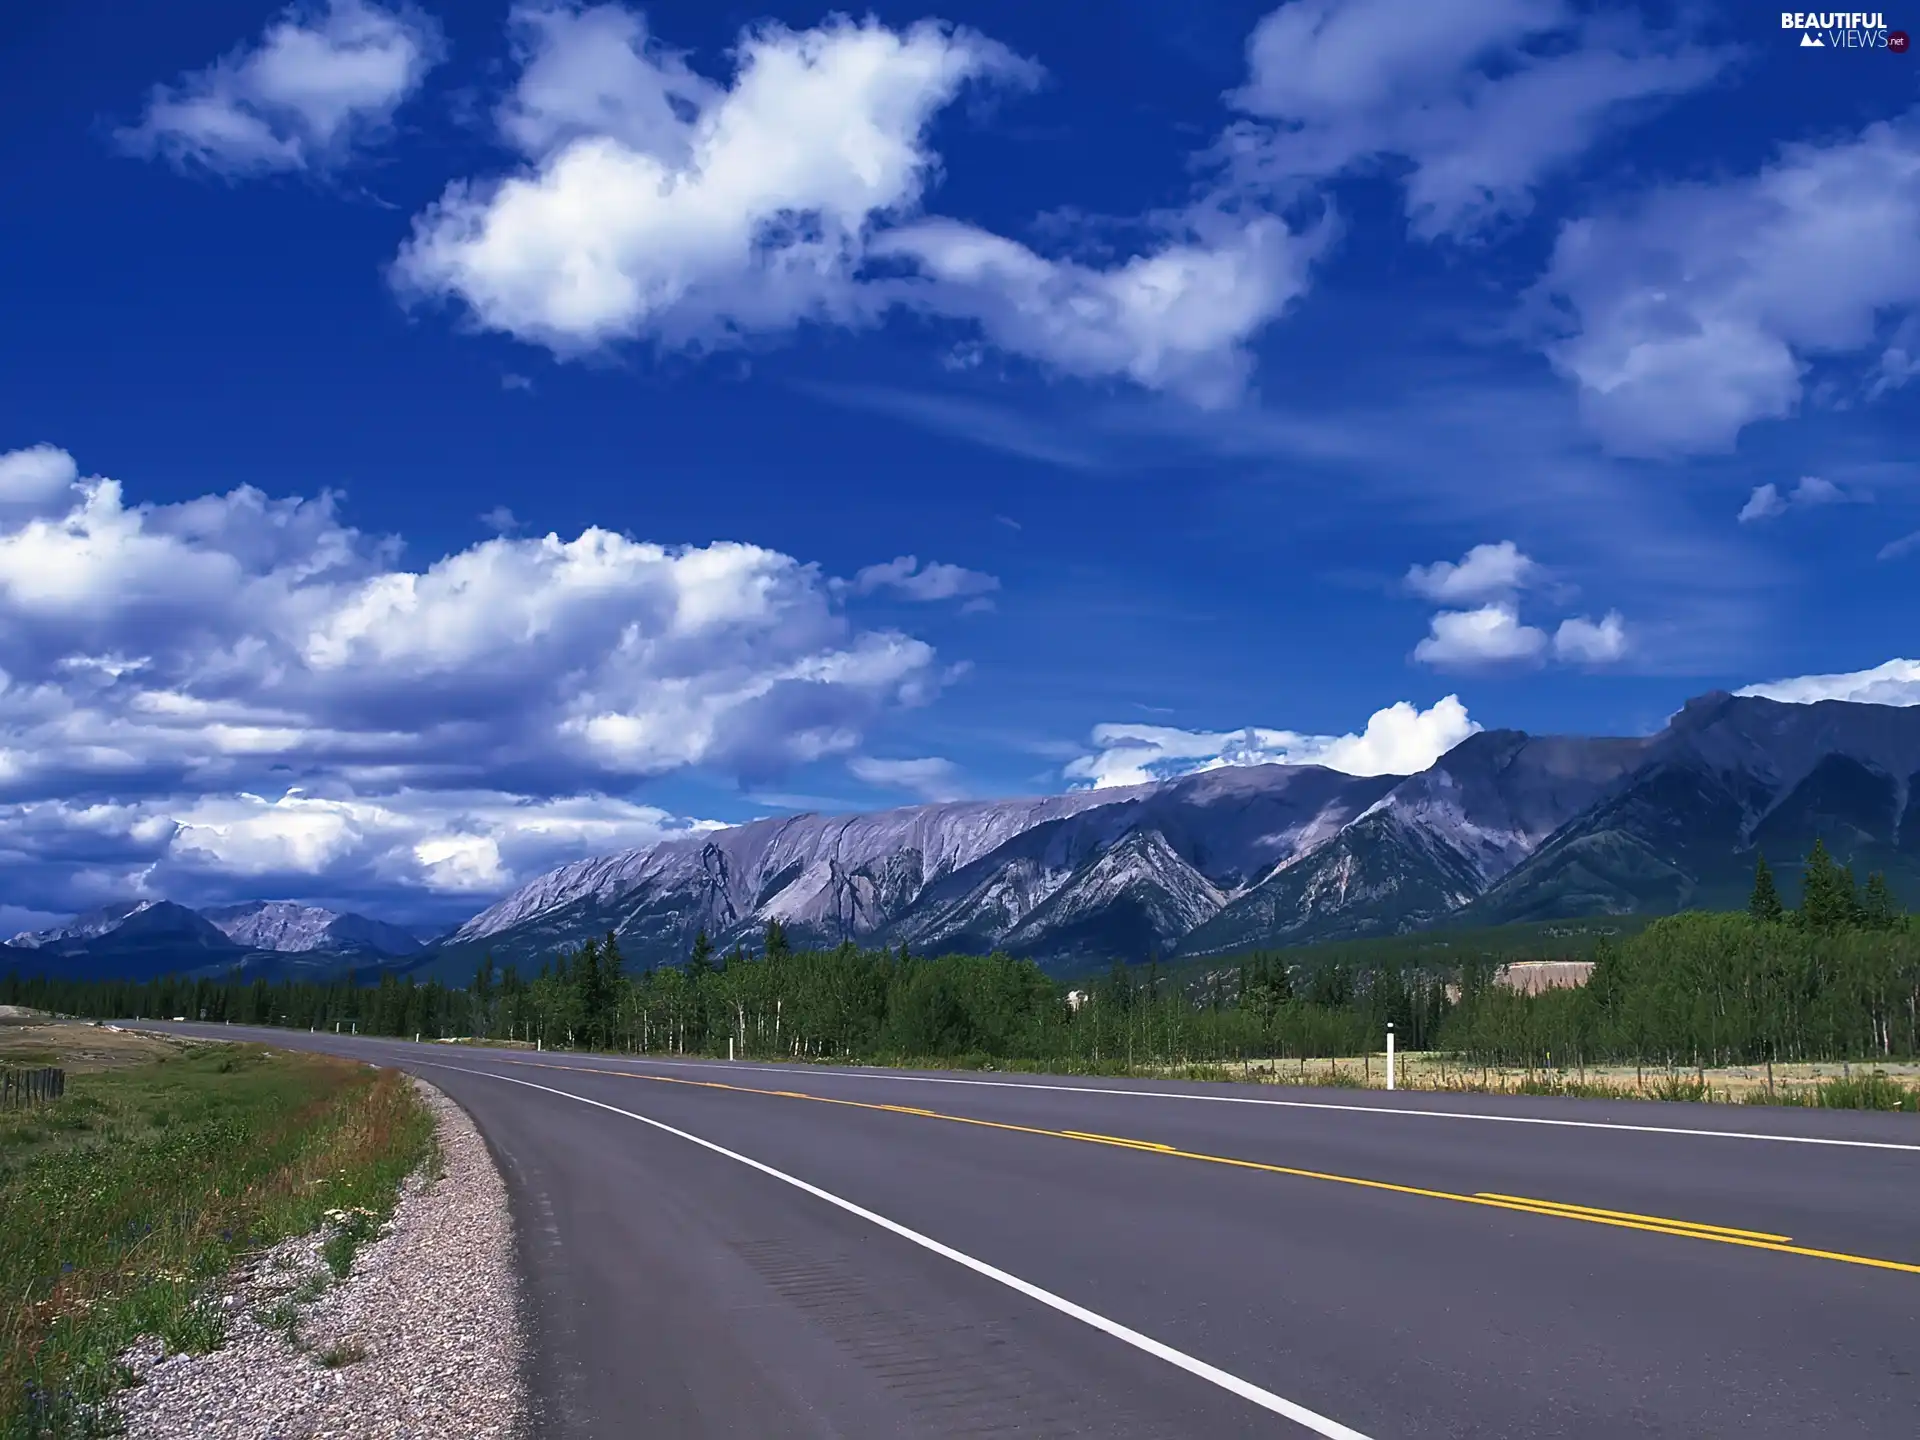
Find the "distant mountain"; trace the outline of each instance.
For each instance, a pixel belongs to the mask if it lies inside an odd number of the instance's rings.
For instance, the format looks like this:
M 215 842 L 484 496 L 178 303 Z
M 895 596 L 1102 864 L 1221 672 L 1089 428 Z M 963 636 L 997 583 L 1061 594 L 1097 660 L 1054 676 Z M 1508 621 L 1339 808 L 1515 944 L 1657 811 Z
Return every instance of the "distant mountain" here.
M 1399 782 L 1335 838 L 1281 862 L 1269 876 L 1241 893 L 1186 939 L 1182 948 L 1189 954 L 1215 953 L 1304 939 L 1325 940 L 1416 930 L 1441 923 L 1485 892 L 1630 770 L 1652 743 L 1646 740 L 1539 737 L 1505 729 L 1472 735 L 1425 771 Z
M 289 953 L 363 951 L 386 956 L 404 956 L 423 948 L 423 941 L 406 929 L 360 915 L 282 901 L 257 901 L 246 904 L 203 910 L 201 914 L 233 941 L 249 948 Z
M 283 902 L 257 902 L 199 912 L 168 901 L 143 900 L 104 907 L 52 928 L 15 936 L 0 956 L 0 970 L 15 968 L 81 979 L 145 979 L 167 974 L 224 975 L 237 970 L 247 977 L 329 979 L 355 969 L 375 970 L 422 950 L 421 941 L 402 929 L 358 915 Z
M 869 815 L 784 817 L 667 841 L 653 847 L 562 867 L 476 917 L 422 957 L 421 971 L 463 980 L 483 953 L 524 965 L 589 935 L 617 931 L 625 952 L 641 964 L 682 958 L 702 927 L 722 946 L 756 940 L 769 919 L 780 919 L 798 944 L 905 943 L 917 950 L 1005 948 L 1044 956 L 1055 966 L 1096 963 L 1116 954 L 1171 953 L 1194 926 L 1284 858 L 1333 835 L 1395 783 L 1393 778 L 1357 778 L 1312 765 L 1221 769 L 1164 783 L 1030 799 L 927 805 Z
M 141 980 L 171 973 L 185 974 L 223 972 L 242 965 L 248 953 L 195 911 L 167 901 L 149 901 L 102 909 L 53 929 L 16 936 L 10 947 L 29 956 L 33 971 L 73 978 Z
M 61 925 L 38 931 L 18 933 L 7 943 L 13 947 L 25 949 L 58 949 L 77 946 L 116 929 L 131 916 L 153 905 L 154 901 L 145 900 L 110 905 L 84 913 Z
M 558 950 L 613 931 L 632 965 L 679 963 L 703 928 L 719 947 L 757 946 L 769 920 L 781 920 L 797 945 L 907 945 L 917 952 L 1003 950 L 1066 974 L 1124 959 L 1203 957 L 1252 948 L 1404 934 L 1439 927 L 1486 926 L 1744 904 L 1757 851 L 1765 851 L 1791 896 L 1796 866 L 1816 837 L 1860 875 L 1883 869 L 1903 904 L 1920 903 L 1920 709 L 1832 702 L 1800 705 L 1715 693 L 1690 702 L 1656 735 L 1622 739 L 1479 732 L 1415 776 L 1355 777 L 1318 766 L 1229 767 L 1155 784 L 1033 798 L 924 805 L 871 814 L 786 816 L 672 839 L 644 849 L 577 861 L 544 875 L 439 938 L 359 916 L 282 901 L 198 911 L 152 900 L 113 906 L 14 940 L 0 966 L 135 977 L 171 972 L 326 977 L 391 970 L 463 984 L 484 956 L 528 970 Z
M 524 967 L 590 936 L 615 932 L 631 964 L 676 963 L 703 927 L 718 945 L 755 944 L 768 919 L 780 919 L 798 944 L 907 944 L 917 951 L 1007 949 L 1061 972 L 1149 954 L 1202 956 L 1255 947 L 1403 933 L 1435 927 L 1743 904 L 1758 848 L 1788 877 L 1816 836 L 1861 874 L 1882 868 L 1906 903 L 1920 903 L 1920 709 L 1827 702 L 1806 706 L 1716 693 L 1691 702 L 1656 736 L 1618 738 L 1479 732 L 1416 776 L 1360 778 L 1309 765 L 1227 768 L 1156 784 L 1032 799 L 928 805 L 867 815 L 774 818 L 568 865 L 538 879 L 422 951 L 413 971 L 463 981 L 483 954 Z
M 1817 837 L 1859 876 L 1882 869 L 1906 903 L 1920 903 L 1920 808 L 1911 803 L 1920 779 L 1920 708 L 1858 705 L 1834 701 L 1797 705 L 1717 693 L 1690 702 L 1648 746 L 1640 763 L 1596 803 L 1559 830 L 1469 907 L 1465 915 L 1479 924 L 1580 914 L 1651 912 L 1745 904 L 1757 851 L 1789 875 Z

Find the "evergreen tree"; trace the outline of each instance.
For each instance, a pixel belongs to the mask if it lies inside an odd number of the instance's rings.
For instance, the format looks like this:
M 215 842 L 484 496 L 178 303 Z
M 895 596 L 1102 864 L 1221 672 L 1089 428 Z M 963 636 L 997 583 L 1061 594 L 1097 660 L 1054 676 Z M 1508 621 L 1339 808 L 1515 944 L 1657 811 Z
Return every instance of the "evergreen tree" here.
M 1773 876 L 1763 854 L 1757 854 L 1754 883 L 1749 905 L 1749 913 L 1755 921 L 1763 923 L 1777 923 L 1785 917 L 1785 910 L 1777 890 Z
M 771 962 L 782 961 L 791 958 L 793 953 L 783 924 L 777 919 L 768 920 L 765 932 L 764 947 L 765 958 Z
M 690 975 L 704 975 L 713 968 L 714 947 L 706 930 L 703 926 L 696 935 L 687 968 Z
M 1861 923 L 1868 928 L 1879 930 L 1889 930 L 1897 927 L 1899 915 L 1884 872 L 1874 872 L 1869 875 L 1862 907 Z
M 1799 922 L 1808 929 L 1825 932 L 1845 928 L 1853 918 L 1852 881 L 1832 860 L 1822 840 L 1816 838 L 1805 862 L 1802 901 L 1798 916 Z

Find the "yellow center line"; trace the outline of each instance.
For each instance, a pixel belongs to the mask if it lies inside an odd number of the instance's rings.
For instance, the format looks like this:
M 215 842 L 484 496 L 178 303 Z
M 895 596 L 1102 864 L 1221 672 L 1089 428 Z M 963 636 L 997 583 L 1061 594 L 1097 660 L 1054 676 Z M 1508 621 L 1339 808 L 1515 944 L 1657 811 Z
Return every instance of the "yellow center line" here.
M 1056 1132 L 1060 1135 L 1077 1140 L 1166 1153 L 1174 1153 L 1174 1147 L 1160 1143 L 1088 1132 L 1067 1130 Z
M 970 1126 L 1105 1145 L 1140 1152 L 1358 1188 L 1710 1242 L 1903 1273 L 1920 1275 L 1920 1264 L 1794 1245 L 1788 1237 L 1687 1221 L 1487 1192 L 1469 1194 L 1185 1150 L 1155 1142 L 994 1121 L 924 1109 L 719 1082 L 546 1062 L 509 1060 L 504 1063 L 778 1098 L 790 1098 L 843 1107 L 932 1118 Z
M 1544 1210 L 1567 1213 L 1572 1218 L 1606 1217 L 1642 1221 L 1654 1221 L 1662 1225 L 1710 1235 L 1734 1236 L 1783 1244 L 1789 1243 L 1791 1237 L 1784 1235 L 1610 1210 L 1556 1201 L 1506 1195 L 1493 1192 L 1478 1192 L 1476 1198 L 1510 1202 Z

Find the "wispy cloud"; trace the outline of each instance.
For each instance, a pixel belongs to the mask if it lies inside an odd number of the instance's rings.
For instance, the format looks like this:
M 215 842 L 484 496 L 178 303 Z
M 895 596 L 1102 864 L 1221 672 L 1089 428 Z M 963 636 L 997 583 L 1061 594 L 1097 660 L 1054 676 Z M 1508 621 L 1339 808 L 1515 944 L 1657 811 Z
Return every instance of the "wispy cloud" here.
M 965 792 L 958 769 L 950 760 L 938 757 L 887 759 L 865 756 L 854 756 L 847 763 L 849 771 L 862 781 L 881 788 L 906 791 L 926 800 L 938 802 L 962 798 Z
M 923 565 L 916 556 L 904 555 L 890 561 L 865 567 L 856 574 L 849 587 L 854 594 L 870 594 L 881 591 L 889 591 L 912 601 L 928 602 L 967 597 L 978 597 L 999 589 L 1000 583 L 996 577 L 955 565 L 929 561 Z
M 1833 482 L 1817 476 L 1805 476 L 1800 479 L 1790 492 L 1783 492 L 1774 483 L 1765 483 L 1755 487 L 1737 517 L 1739 522 L 1745 524 L 1776 518 L 1795 508 L 1809 508 L 1860 500 L 1861 496 L 1847 492 Z
M 295 7 L 267 27 L 256 45 L 242 46 L 205 69 L 154 89 L 140 123 L 116 132 L 116 140 L 127 153 L 163 159 L 230 177 L 332 168 L 381 137 L 398 109 L 445 53 L 439 24 L 410 5 L 384 6 L 371 0 L 332 0 L 318 15 Z
M 1920 530 L 1916 530 L 1883 546 L 1877 553 L 1877 559 L 1887 561 L 1901 558 L 1920 550 Z

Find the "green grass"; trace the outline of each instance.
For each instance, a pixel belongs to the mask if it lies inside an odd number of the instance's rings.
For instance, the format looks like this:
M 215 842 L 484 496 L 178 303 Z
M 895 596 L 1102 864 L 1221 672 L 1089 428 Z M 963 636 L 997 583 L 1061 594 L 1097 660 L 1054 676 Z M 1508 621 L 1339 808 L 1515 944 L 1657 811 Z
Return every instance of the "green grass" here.
M 401 1182 L 432 1150 L 432 1119 L 401 1075 L 323 1057 L 218 1045 L 153 1063 L 69 1078 L 67 1095 L 52 1105 L 0 1115 L 0 1440 L 112 1434 L 111 1393 L 128 1381 L 115 1358 L 140 1336 L 157 1336 L 173 1350 L 204 1351 L 222 1342 L 217 1283 L 246 1253 L 331 1226 L 326 1259 L 339 1275 L 391 1210 Z
M 1747 1104 L 1796 1107 L 1920 1112 L 1920 1089 L 1899 1083 L 1879 1071 L 1865 1074 L 1831 1079 L 1814 1086 L 1779 1087 L 1770 1093 L 1762 1088 L 1751 1091 L 1744 1097 Z

